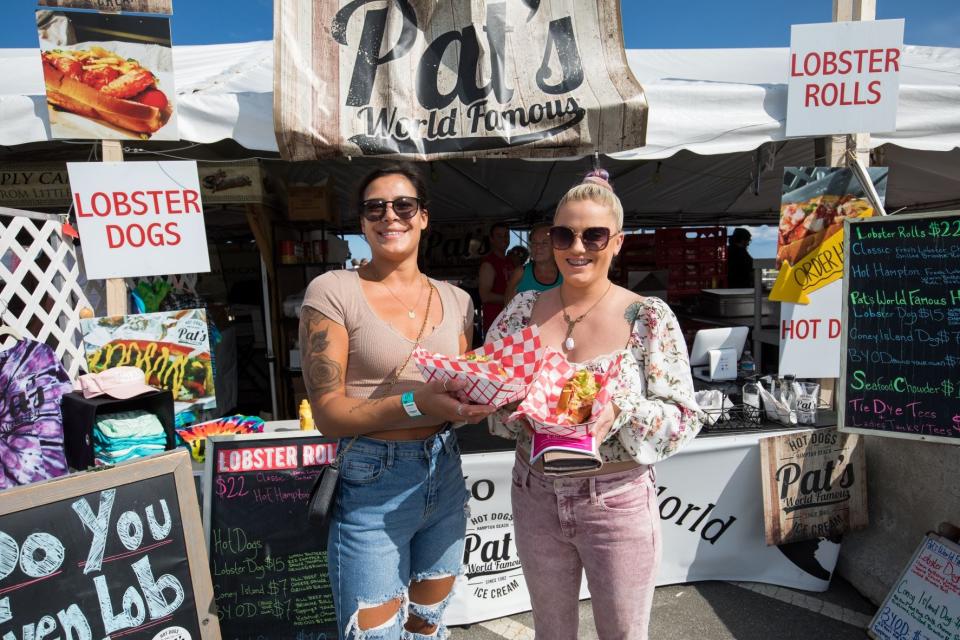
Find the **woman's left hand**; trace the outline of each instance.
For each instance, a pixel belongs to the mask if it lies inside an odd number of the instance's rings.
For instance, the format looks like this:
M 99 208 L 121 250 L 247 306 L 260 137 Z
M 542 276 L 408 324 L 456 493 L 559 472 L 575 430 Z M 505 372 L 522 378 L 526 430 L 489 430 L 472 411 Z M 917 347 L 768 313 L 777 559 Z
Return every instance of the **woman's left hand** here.
M 598 442 L 603 442 L 609 433 L 618 414 L 618 412 L 614 402 L 608 402 L 606 406 L 597 419 L 589 428 L 588 433 L 596 438 Z

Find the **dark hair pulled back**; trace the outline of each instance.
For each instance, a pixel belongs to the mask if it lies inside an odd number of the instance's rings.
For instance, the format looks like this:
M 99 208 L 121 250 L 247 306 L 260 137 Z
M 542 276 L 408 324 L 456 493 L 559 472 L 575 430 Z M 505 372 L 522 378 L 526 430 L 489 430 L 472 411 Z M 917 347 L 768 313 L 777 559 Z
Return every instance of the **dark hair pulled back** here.
M 365 192 L 371 183 L 379 178 L 394 175 L 399 175 L 408 179 L 413 186 L 421 203 L 421 207 L 427 208 L 428 204 L 428 196 L 426 182 L 420 169 L 412 163 L 396 163 L 378 167 L 367 174 L 359 183 L 355 195 L 355 208 L 359 210 L 360 205 L 363 201 Z

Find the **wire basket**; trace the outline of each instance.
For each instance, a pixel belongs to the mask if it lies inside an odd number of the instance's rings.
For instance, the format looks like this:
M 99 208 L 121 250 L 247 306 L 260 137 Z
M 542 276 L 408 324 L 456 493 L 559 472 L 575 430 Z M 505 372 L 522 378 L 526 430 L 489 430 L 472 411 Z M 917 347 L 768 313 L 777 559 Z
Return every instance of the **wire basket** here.
M 736 404 L 725 408 L 706 409 L 702 410 L 707 416 L 707 420 L 702 428 L 702 432 L 709 433 L 740 431 L 746 431 L 767 430 L 781 425 L 766 420 L 762 410 L 742 404 Z

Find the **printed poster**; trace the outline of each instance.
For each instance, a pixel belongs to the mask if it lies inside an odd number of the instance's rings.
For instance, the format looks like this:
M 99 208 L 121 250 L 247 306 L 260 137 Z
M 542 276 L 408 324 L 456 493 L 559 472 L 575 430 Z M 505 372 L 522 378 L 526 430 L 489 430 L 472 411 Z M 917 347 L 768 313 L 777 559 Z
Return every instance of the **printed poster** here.
M 215 392 L 206 309 L 190 309 L 143 314 L 85 319 L 80 320 L 88 371 L 94 373 L 118 366 L 134 366 L 144 371 L 147 384 L 157 388 L 171 390 L 177 412 L 193 407 L 200 409 L 216 408 Z
M 840 372 L 843 253 L 843 220 L 870 217 L 875 213 L 852 169 L 832 167 L 787 167 L 784 171 L 776 263 L 780 271 L 770 295 L 770 300 L 781 301 L 779 373 L 807 377 L 837 378 Z M 882 203 L 885 196 L 888 167 L 872 167 L 867 170 Z
M 53 139 L 179 140 L 175 105 L 176 95 L 169 18 L 69 11 L 37 10 L 36 17 L 51 133 Z

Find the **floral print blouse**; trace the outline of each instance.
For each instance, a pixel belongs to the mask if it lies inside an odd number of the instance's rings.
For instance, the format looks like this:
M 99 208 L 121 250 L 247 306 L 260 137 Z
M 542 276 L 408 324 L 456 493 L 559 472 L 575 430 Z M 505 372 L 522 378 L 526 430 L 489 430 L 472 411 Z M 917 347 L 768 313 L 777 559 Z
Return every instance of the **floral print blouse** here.
M 652 464 L 675 453 L 700 431 L 704 416 L 696 402 L 686 346 L 676 318 L 664 301 L 646 296 L 630 308 L 637 311 L 630 337 L 625 349 L 601 356 L 578 364 L 592 371 L 603 372 L 618 355 L 623 354 L 618 385 L 612 399 L 620 411 L 599 451 L 604 462 L 636 461 L 642 464 Z M 529 291 L 516 295 L 490 328 L 486 341 L 491 342 L 521 330 L 527 326 L 536 300 L 541 292 Z M 502 437 L 516 440 L 526 449 L 530 449 L 530 436 L 518 421 L 507 421 L 511 411 L 502 409 L 489 416 L 490 433 Z

